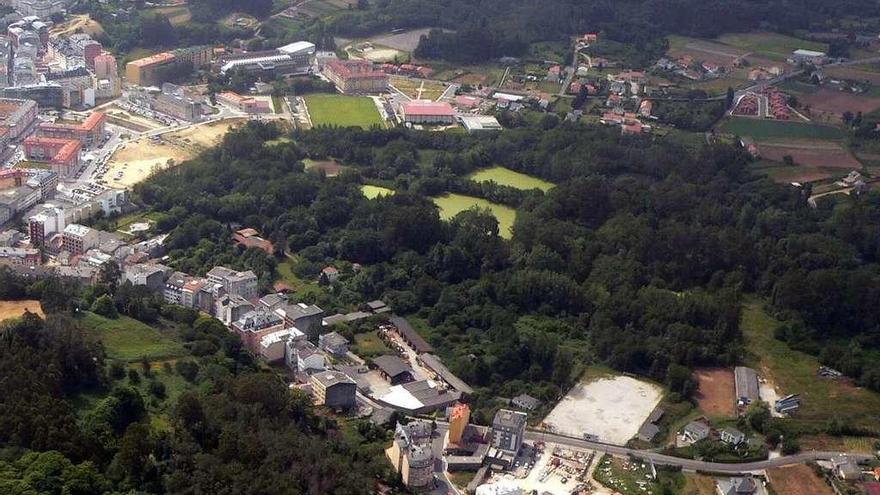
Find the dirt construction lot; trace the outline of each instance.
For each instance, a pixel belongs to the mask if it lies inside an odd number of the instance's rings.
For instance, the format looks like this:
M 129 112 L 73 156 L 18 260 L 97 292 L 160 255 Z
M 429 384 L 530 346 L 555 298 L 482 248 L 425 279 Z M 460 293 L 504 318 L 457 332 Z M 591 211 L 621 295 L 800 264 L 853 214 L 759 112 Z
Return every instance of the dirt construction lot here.
M 598 436 L 601 441 L 622 445 L 635 436 L 643 422 L 650 414 L 662 398 L 662 389 L 656 385 L 625 376 L 607 376 L 577 384 L 557 405 L 545 419 L 544 423 L 556 432 L 579 437 L 586 433 Z
M 230 119 L 192 127 L 176 132 L 166 134 L 158 141 L 143 137 L 128 143 L 116 151 L 110 160 L 110 168 L 103 178 L 109 185 L 131 186 L 144 180 L 154 172 L 167 167 L 170 163 L 177 164 L 193 157 L 205 149 L 216 144 L 229 129 L 239 123 L 243 119 Z M 116 179 L 121 171 L 121 178 Z
M 17 301 L 0 301 L 0 321 L 19 317 L 23 315 L 25 311 L 29 311 L 38 315 L 44 318 L 45 315 L 41 308 L 40 302 L 35 300 L 19 300 Z
M 834 495 L 833 491 L 822 479 L 817 476 L 811 468 L 805 465 L 796 465 L 787 467 L 770 469 L 766 472 L 771 485 L 778 495 Z
M 695 370 L 694 375 L 700 385 L 696 397 L 700 409 L 708 416 L 733 416 L 735 412 L 734 398 L 735 392 L 734 376 L 732 370 L 717 368 L 705 368 Z
M 773 161 L 783 162 L 785 156 L 791 156 L 796 164 L 807 167 L 819 167 L 849 169 L 861 169 L 861 163 L 850 153 L 837 144 L 829 142 L 825 143 L 820 142 L 804 143 L 780 142 L 759 143 L 759 151 L 762 158 Z

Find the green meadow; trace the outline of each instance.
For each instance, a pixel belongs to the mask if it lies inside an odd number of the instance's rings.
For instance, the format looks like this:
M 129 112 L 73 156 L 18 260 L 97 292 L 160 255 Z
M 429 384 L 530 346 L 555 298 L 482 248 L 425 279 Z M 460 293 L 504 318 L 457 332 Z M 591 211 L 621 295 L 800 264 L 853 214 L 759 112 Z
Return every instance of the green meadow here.
M 512 237 L 512 229 L 516 214 L 515 210 L 506 206 L 490 202 L 484 199 L 457 194 L 447 194 L 445 195 L 431 198 L 434 203 L 440 208 L 440 215 L 442 219 L 449 220 L 458 214 L 474 207 L 489 209 L 499 222 L 499 233 L 502 238 L 508 239 Z
M 484 182 L 491 181 L 504 186 L 508 186 L 523 190 L 538 189 L 545 192 L 554 187 L 553 183 L 500 166 L 493 167 L 479 170 L 469 175 L 467 178 L 475 182 Z
M 372 185 L 362 185 L 361 190 L 364 196 L 369 199 L 374 199 L 381 196 L 386 196 L 393 195 L 394 191 L 390 189 L 384 187 Z
M 360 127 L 366 129 L 376 125 L 384 128 L 384 123 L 372 99 L 364 97 L 325 94 L 305 95 L 305 101 L 312 123 L 315 127 L 325 125 L 345 127 Z

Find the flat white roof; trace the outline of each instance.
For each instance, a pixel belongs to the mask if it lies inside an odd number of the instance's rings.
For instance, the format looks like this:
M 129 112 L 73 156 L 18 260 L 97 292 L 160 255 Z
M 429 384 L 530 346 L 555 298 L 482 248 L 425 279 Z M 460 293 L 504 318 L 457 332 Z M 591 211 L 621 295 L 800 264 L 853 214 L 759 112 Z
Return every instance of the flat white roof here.
M 298 54 L 303 52 L 307 52 L 311 54 L 315 52 L 316 46 L 312 43 L 304 41 L 298 41 L 285 45 L 281 47 L 277 48 L 278 51 L 286 54 Z
M 295 338 L 305 335 L 300 330 L 294 327 L 276 331 L 268 334 L 263 337 L 260 342 L 262 347 L 266 348 L 274 344 L 290 339 L 297 339 Z
M 816 51 L 804 49 L 798 49 L 793 52 L 796 55 L 806 56 L 813 57 L 821 57 L 827 55 L 823 52 Z
M 502 126 L 494 116 L 482 115 L 461 115 L 459 118 L 463 126 L 468 130 L 501 130 Z
M 388 393 L 380 398 L 381 400 L 389 404 L 410 410 L 414 410 L 422 407 L 424 404 L 401 385 L 391 386 Z
M 517 102 L 521 100 L 525 99 L 525 97 L 520 95 L 509 94 L 509 93 L 496 92 L 493 94 L 493 98 L 498 99 L 504 99 L 513 102 Z

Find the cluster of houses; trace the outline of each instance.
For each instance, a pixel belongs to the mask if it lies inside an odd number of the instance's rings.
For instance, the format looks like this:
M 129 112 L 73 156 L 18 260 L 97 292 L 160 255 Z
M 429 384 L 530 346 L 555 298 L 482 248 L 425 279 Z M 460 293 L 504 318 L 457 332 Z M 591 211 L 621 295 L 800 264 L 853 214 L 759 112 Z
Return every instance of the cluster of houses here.
M 712 427 L 704 417 L 690 422 L 681 430 L 679 439 L 683 444 L 687 445 L 695 443 L 705 439 L 716 439 L 726 444 L 736 447 L 746 442 L 746 434 L 736 428 L 730 427 L 726 427 L 719 430 Z
M 406 76 L 422 78 L 426 79 L 433 75 L 434 71 L 432 68 L 425 66 L 411 64 L 407 63 L 398 65 L 390 63 L 384 63 L 379 66 L 379 69 L 383 72 L 392 75 L 394 74 Z
M 676 75 L 692 81 L 699 81 L 717 78 L 727 72 L 728 68 L 711 61 L 696 61 L 690 54 L 677 58 L 661 57 L 653 66 L 655 70 Z M 734 68 L 742 65 L 742 59 L 738 58 L 733 61 Z
M 789 104 L 789 96 L 781 91 L 774 87 L 767 87 L 757 91 L 749 92 L 740 97 L 731 111 L 732 115 L 756 117 L 766 119 L 785 120 L 791 120 L 793 112 Z

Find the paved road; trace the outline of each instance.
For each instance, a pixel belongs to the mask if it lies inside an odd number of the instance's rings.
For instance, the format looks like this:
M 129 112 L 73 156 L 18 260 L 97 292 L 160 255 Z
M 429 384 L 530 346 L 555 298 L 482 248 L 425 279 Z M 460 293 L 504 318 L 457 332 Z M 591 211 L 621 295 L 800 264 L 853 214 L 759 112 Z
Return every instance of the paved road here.
M 722 463 L 701 461 L 670 456 L 652 451 L 635 449 L 598 442 L 594 442 L 541 431 L 530 430 L 525 433 L 525 440 L 540 441 L 611 454 L 621 456 L 632 456 L 660 465 L 680 467 L 686 470 L 732 474 L 755 471 L 760 471 L 771 468 L 805 463 L 809 461 L 826 460 L 839 456 L 845 455 L 858 462 L 866 462 L 876 458 L 871 455 L 842 453 L 838 452 L 808 452 L 749 463 Z M 441 436 L 449 426 L 445 423 L 437 420 L 437 429 Z
M 808 461 L 827 460 L 843 454 L 839 452 L 811 452 L 754 462 L 733 464 L 709 462 L 678 458 L 656 452 L 634 449 L 595 442 L 590 442 L 569 437 L 536 431 L 527 431 L 525 435 L 526 440 L 541 441 L 585 449 L 598 451 L 614 455 L 633 456 L 661 465 L 676 466 L 689 470 L 695 470 L 732 474 L 753 471 L 759 471 L 771 468 L 804 463 Z M 857 461 L 867 461 L 875 458 L 869 455 L 845 454 Z

